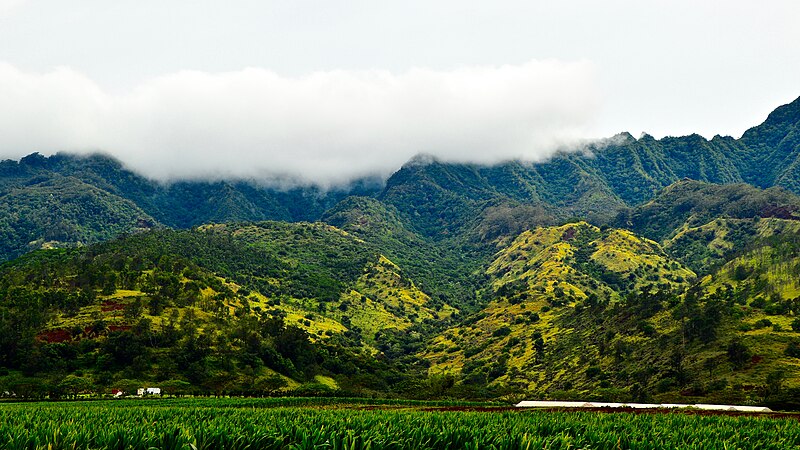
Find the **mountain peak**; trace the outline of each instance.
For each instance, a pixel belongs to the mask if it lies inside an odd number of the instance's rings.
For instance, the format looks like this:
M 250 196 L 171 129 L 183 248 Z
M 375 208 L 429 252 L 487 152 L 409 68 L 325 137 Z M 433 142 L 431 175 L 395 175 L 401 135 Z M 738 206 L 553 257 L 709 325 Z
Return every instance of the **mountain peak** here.
M 637 142 L 636 139 L 629 132 L 625 131 L 616 134 L 611 138 L 611 142 L 612 141 L 619 145 L 623 145 Z
M 781 106 L 770 113 L 768 117 L 764 123 L 776 125 L 785 124 L 791 124 L 800 122 L 800 96 L 792 102 Z
M 414 156 L 405 163 L 402 167 L 404 168 L 408 168 L 426 166 L 439 162 L 439 159 L 434 156 L 434 155 L 426 153 L 421 153 Z

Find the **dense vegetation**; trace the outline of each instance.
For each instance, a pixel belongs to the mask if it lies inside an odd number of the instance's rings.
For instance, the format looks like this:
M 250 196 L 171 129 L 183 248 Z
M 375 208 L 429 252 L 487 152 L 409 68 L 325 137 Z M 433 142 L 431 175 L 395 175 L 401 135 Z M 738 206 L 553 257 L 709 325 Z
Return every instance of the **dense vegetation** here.
M 516 398 L 524 396 L 629 400 L 749 402 L 796 408 L 800 402 L 800 243 L 800 200 L 796 175 L 800 100 L 782 107 L 740 139 L 688 137 L 661 139 L 621 135 L 577 153 L 562 153 L 541 164 L 513 162 L 487 167 L 417 158 L 395 173 L 382 188 L 365 180 L 345 189 L 322 192 L 313 188 L 275 189 L 240 181 L 154 183 L 102 156 L 34 155 L 0 164 L 0 254 L 9 260 L 0 267 L 0 392 L 31 398 L 60 398 L 156 383 L 179 393 L 372 395 L 406 397 Z
M 183 392 L 225 392 L 252 395 L 272 394 L 284 388 L 381 392 L 395 390 L 406 395 L 425 395 L 426 375 L 413 367 L 412 350 L 392 347 L 394 332 L 448 318 L 458 311 L 420 291 L 394 263 L 350 235 L 327 225 L 274 223 L 208 226 L 186 231 L 152 231 L 86 248 L 37 252 L 6 264 L 0 274 L 0 365 L 15 371 L 0 380 L 5 389 L 29 397 L 64 396 L 73 392 L 157 382 L 180 386 Z M 371 357 L 375 345 L 398 358 L 379 360 Z
M 395 410 L 327 409 L 288 407 L 269 408 L 264 402 L 169 401 L 165 402 L 136 402 L 0 405 L 0 435 L 4 436 L 0 449 L 11 450 L 34 448 L 69 449 L 102 449 L 106 448 L 147 449 L 283 449 L 287 448 L 376 449 L 460 449 L 591 448 L 604 449 L 633 448 L 637 449 L 754 447 L 766 449 L 796 448 L 800 443 L 800 429 L 795 418 L 784 419 L 664 414 L 659 415 L 605 414 L 578 412 L 462 412 L 404 409 Z

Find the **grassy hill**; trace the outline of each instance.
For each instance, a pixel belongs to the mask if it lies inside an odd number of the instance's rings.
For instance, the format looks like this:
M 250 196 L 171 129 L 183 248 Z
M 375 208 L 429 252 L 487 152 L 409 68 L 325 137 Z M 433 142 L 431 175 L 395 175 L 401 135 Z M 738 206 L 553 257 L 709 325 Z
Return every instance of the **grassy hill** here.
M 308 389 L 326 390 L 314 378 L 326 375 L 343 387 L 353 389 L 386 389 L 386 379 L 415 376 L 413 371 L 401 376 L 392 365 L 374 358 L 381 333 L 404 329 L 426 321 L 443 320 L 458 311 L 446 304 L 435 304 L 392 261 L 368 247 L 360 239 L 326 224 L 268 222 L 236 225 L 209 225 L 186 231 L 152 231 L 84 248 L 35 252 L 0 267 L 0 318 L 0 364 L 16 371 L 9 376 L 60 377 L 77 371 L 97 385 L 106 386 L 125 380 L 188 382 L 195 391 L 252 391 L 256 379 L 267 380 L 260 392 L 306 384 Z
M 795 254 L 797 233 L 774 234 L 751 245 L 752 249 L 703 279 L 694 279 L 694 272 L 669 257 L 658 244 L 619 229 L 601 229 L 583 222 L 556 227 L 542 228 L 523 233 L 510 245 L 498 253 L 488 272 L 492 284 L 485 294 L 492 299 L 484 309 L 435 337 L 420 355 L 429 361 L 431 374 L 454 374 L 465 386 L 518 396 L 589 399 L 684 402 L 701 401 L 734 402 L 786 402 L 800 392 L 800 363 L 793 348 L 800 344 L 800 322 L 796 316 L 798 311 Z
M 798 396 L 798 273 L 800 113 L 800 99 L 775 110 L 764 123 L 747 131 L 741 138 L 692 136 L 636 139 L 626 133 L 538 163 L 508 162 L 489 167 L 415 158 L 381 184 L 368 178 L 339 189 L 269 187 L 240 180 L 154 183 L 105 156 L 34 155 L 0 164 L 0 259 L 14 259 L 0 265 L 0 392 L 9 385 L 42 395 L 64 395 L 66 379 L 99 387 L 157 381 L 187 392 L 236 392 L 260 395 L 288 389 L 314 394 L 336 389 L 370 395 L 480 397 L 533 395 L 560 398 L 681 401 L 789 402 Z
M 519 386 L 526 390 L 545 392 L 572 382 L 570 367 L 585 349 L 570 322 L 580 311 L 595 311 L 623 307 L 637 308 L 635 295 L 640 292 L 655 292 L 666 296 L 687 286 L 694 276 L 693 272 L 667 257 L 658 244 L 638 237 L 624 230 L 598 228 L 583 221 L 558 227 L 540 228 L 522 233 L 512 244 L 499 252 L 487 271 L 492 283 L 485 293 L 491 299 L 486 308 L 434 339 L 424 357 L 432 361 L 431 371 L 459 372 L 469 380 Z M 553 354 L 550 349 L 564 347 L 566 342 L 574 345 L 567 360 L 562 351 Z

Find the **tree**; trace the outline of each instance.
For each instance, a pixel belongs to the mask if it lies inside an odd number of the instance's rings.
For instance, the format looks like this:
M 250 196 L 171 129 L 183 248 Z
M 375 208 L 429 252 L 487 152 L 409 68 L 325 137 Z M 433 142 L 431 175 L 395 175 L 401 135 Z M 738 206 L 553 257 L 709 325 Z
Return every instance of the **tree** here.
M 788 356 L 796 358 L 800 358 L 800 341 L 793 341 L 788 344 L 788 345 L 784 352 L 787 356 Z
M 767 387 L 767 395 L 772 396 L 778 394 L 782 391 L 784 382 L 787 376 L 784 370 L 780 369 L 776 369 L 768 374 L 766 379 Z
M 727 355 L 730 362 L 736 369 L 740 369 L 746 365 L 751 359 L 752 355 L 750 349 L 744 344 L 738 340 L 734 340 L 727 346 Z
M 288 386 L 286 379 L 276 374 L 260 377 L 255 380 L 254 386 L 256 391 L 265 395 L 272 395 L 281 389 Z
M 160 384 L 162 389 L 165 394 L 173 395 L 179 397 L 190 393 L 192 389 L 192 384 L 182 380 L 173 379 L 165 381 Z
M 90 391 L 94 384 L 88 379 L 83 377 L 72 375 L 67 375 L 57 386 L 58 390 L 62 393 L 73 398 L 77 397 L 78 394 L 84 393 Z

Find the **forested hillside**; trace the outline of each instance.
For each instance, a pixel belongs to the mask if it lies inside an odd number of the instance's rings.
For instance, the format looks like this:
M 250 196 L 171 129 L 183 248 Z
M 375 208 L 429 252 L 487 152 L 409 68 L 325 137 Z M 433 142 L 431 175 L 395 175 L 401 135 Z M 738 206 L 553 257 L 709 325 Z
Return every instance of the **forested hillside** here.
M 270 222 L 248 225 L 212 225 L 186 231 L 153 231 L 85 248 L 36 252 L 0 267 L 1 326 L 0 365 L 15 370 L 42 389 L 58 389 L 50 378 L 78 372 L 99 385 L 130 380 L 172 381 L 176 385 L 191 383 L 192 391 L 235 391 L 261 394 L 306 383 L 308 388 L 329 390 L 339 385 L 331 380 L 319 387 L 319 376 L 338 376 L 339 383 L 352 389 L 385 390 L 398 362 L 380 363 L 373 356 L 377 347 L 392 341 L 381 336 L 431 321 L 446 321 L 458 310 L 420 291 L 396 264 L 347 233 L 323 224 L 293 224 Z M 6 383 L 20 382 L 18 377 L 11 377 Z
M 247 180 L 154 182 L 103 156 L 34 155 L 0 164 L 0 320 L 0 391 L 35 397 L 58 397 L 148 383 L 166 385 L 173 393 L 322 394 L 422 397 L 522 398 L 739 402 L 800 405 L 800 184 L 796 170 L 800 153 L 800 100 L 781 107 L 739 139 L 724 137 L 635 138 L 626 134 L 537 163 L 509 162 L 492 166 L 447 163 L 418 156 L 384 182 L 362 180 L 338 189 L 266 187 Z

